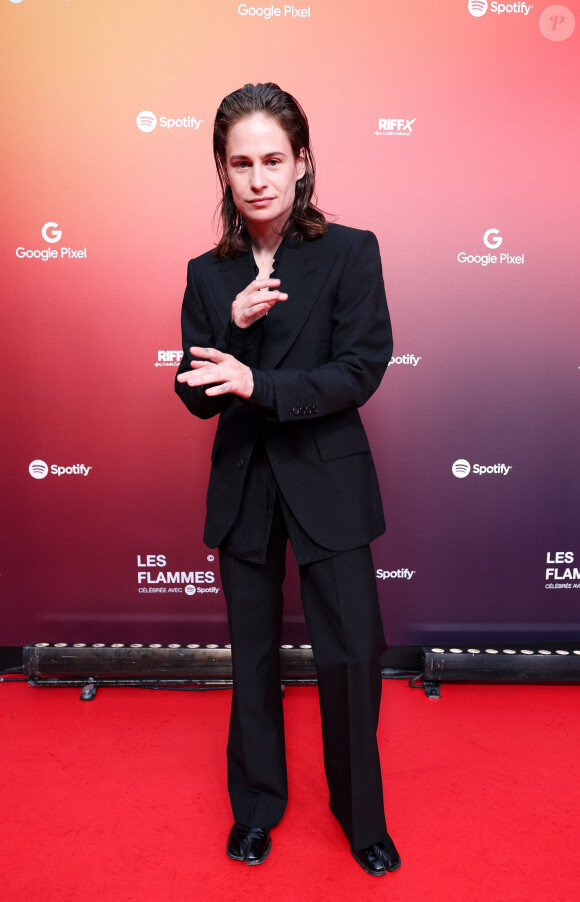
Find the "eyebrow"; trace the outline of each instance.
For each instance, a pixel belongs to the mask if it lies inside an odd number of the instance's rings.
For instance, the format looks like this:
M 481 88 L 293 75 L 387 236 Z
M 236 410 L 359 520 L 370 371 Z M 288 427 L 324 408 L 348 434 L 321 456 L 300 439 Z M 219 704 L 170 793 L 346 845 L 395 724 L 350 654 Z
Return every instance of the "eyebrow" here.
M 276 156 L 286 157 L 287 156 L 284 152 L 277 150 L 279 151 L 271 151 L 266 153 L 261 156 L 261 159 L 264 159 Z M 234 154 L 227 157 L 230 161 L 250 159 L 250 156 L 246 154 Z

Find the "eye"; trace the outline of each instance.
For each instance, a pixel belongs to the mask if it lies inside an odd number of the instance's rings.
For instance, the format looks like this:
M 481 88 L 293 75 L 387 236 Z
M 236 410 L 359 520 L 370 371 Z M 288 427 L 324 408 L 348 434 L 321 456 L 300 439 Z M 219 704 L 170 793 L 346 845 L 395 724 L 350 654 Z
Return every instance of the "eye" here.
M 234 165 L 235 169 L 240 170 L 244 170 L 248 168 L 249 168 L 250 164 L 248 161 L 237 161 Z
M 271 159 L 267 161 L 267 164 L 270 168 L 274 168 L 279 165 L 281 161 L 277 159 Z

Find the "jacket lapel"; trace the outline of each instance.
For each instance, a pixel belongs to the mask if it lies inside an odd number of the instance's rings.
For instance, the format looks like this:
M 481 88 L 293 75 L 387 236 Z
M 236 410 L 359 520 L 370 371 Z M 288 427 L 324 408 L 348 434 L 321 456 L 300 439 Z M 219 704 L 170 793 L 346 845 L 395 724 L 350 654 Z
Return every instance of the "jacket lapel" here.
M 301 245 L 291 240 L 285 244 L 280 264 L 279 275 L 281 282 L 281 289 L 288 294 L 288 299 L 275 305 L 269 312 L 266 320 L 260 365 L 261 369 L 272 369 L 281 361 L 296 339 L 303 327 L 327 279 L 337 254 L 336 248 L 329 251 L 323 238 L 311 242 L 307 240 Z
M 291 239 L 285 243 L 280 263 L 279 275 L 281 282 L 281 289 L 289 295 L 287 301 L 275 304 L 267 316 L 260 360 L 260 368 L 273 369 L 284 357 L 303 328 L 312 308 L 324 286 L 338 253 L 337 248 L 330 248 L 322 238 L 301 244 Z M 234 259 L 226 258 L 215 262 L 220 276 L 207 285 L 209 297 L 224 328 L 231 317 L 231 305 L 236 295 L 252 281 L 254 275 L 250 254 L 245 254 Z
M 211 279 L 207 286 L 207 294 L 211 301 L 224 329 L 231 318 L 231 306 L 237 294 L 245 288 L 254 278 L 254 272 L 249 254 L 244 254 L 236 258 L 224 258 L 215 262 L 219 277 Z

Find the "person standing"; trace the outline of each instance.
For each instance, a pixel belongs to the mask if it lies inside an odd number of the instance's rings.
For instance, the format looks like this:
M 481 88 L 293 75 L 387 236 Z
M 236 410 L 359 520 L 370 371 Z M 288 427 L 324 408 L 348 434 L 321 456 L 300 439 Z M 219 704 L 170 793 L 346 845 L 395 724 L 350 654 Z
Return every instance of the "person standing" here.
M 377 240 L 372 233 L 329 223 L 313 202 L 315 171 L 306 116 L 295 98 L 272 83 L 247 85 L 224 98 L 216 114 L 213 138 L 215 161 L 222 191 L 220 240 L 214 249 L 190 261 L 182 311 L 183 358 L 176 377 L 176 391 L 191 413 L 202 418 L 220 415 L 212 451 L 204 542 L 218 549 L 232 646 L 233 692 L 227 752 L 228 786 L 234 820 L 226 845 L 228 857 L 252 865 L 263 863 L 271 850 L 271 829 L 280 821 L 288 798 L 279 656 L 286 547 L 289 540 L 299 568 L 302 603 L 316 666 L 330 807 L 346 834 L 355 860 L 367 873 L 379 876 L 400 867 L 400 858 L 386 827 L 376 733 L 381 699 L 380 656 L 386 648 L 369 543 L 384 531 L 382 503 L 368 440 L 358 410 L 379 386 L 392 353 L 392 337 Z

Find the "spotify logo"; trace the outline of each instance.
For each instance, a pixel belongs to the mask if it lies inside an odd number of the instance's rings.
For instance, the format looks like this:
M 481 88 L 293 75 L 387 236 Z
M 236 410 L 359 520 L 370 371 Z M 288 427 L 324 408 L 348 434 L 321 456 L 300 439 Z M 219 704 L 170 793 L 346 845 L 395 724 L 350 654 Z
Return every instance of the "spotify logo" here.
M 488 6 L 487 0 L 469 0 L 468 5 L 468 9 L 472 16 L 477 17 L 481 17 L 487 12 Z
M 29 472 L 32 477 L 36 479 L 42 479 L 46 477 L 48 473 L 48 465 L 43 461 L 38 459 L 31 462 L 29 466 Z
M 144 132 L 151 132 L 157 127 L 157 117 L 152 111 L 141 111 L 137 117 L 136 122 L 139 129 Z
M 499 463 L 487 465 L 477 464 L 471 465 L 467 460 L 461 459 L 457 459 L 452 466 L 452 472 L 454 476 L 461 479 L 467 477 L 471 472 L 476 476 L 497 475 L 508 476 L 513 469 L 513 465 L 508 465 L 504 463 Z
M 466 460 L 462 459 L 458 459 L 453 463 L 452 468 L 452 474 L 458 478 L 464 478 L 468 476 L 471 470 L 471 464 Z

